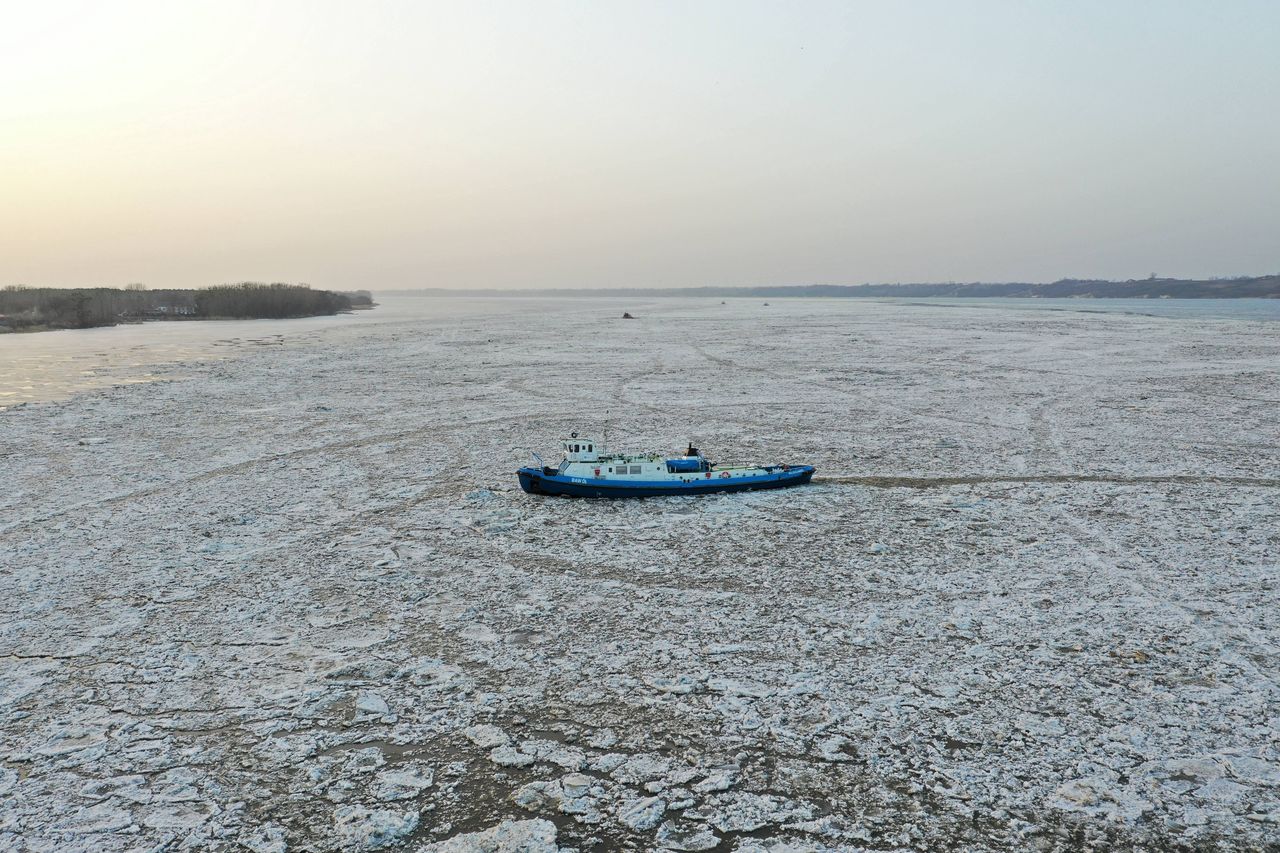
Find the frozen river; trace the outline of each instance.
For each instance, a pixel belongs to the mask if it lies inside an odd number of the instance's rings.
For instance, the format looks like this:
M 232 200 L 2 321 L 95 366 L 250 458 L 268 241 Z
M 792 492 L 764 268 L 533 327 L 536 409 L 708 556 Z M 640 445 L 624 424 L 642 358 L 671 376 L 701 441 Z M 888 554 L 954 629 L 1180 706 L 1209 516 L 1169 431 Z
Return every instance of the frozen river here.
M 932 305 L 1009 311 L 1008 309 L 1084 313 L 1120 313 L 1170 319 L 1204 320 L 1209 319 L 1230 319 L 1250 321 L 1280 321 L 1280 299 L 1245 298 L 1241 299 L 1154 299 L 1120 298 L 1095 299 L 994 297 L 974 298 L 941 298 L 887 299 L 881 301 L 892 304 L 913 305 Z
M 647 300 L 590 300 L 422 298 L 391 296 L 380 297 L 377 309 L 344 315 L 282 320 L 154 322 L 84 330 L 69 330 L 49 333 L 0 335 L 0 410 L 20 403 L 61 399 L 83 390 L 154 381 L 173 374 L 168 368 L 185 363 L 231 358 L 258 348 L 313 341 L 329 330 L 377 324 L 426 322 L 472 316 L 568 309 L 586 306 L 599 309 L 649 304 Z M 1124 313 L 1175 319 L 1231 319 L 1280 322 L 1280 300 L 1254 299 L 1147 300 L 1139 299 L 1080 300 L 1076 299 L 967 298 L 874 300 L 909 307 L 945 306 L 1007 311 L 1012 310 L 1057 311 L 1083 313 Z M 810 304 L 826 304 L 831 300 L 805 300 Z M 696 304 L 716 304 L 718 300 L 700 300 Z M 856 309 L 856 303 L 835 310 Z
M 389 297 L 380 299 L 378 308 L 341 315 L 279 320 L 149 322 L 80 330 L 0 335 L 0 409 L 23 403 L 66 398 L 78 392 L 117 385 L 144 383 L 182 375 L 171 368 L 185 364 L 221 360 L 263 348 L 317 342 L 327 331 L 378 325 L 452 319 L 458 317 L 519 310 L 524 300 L 446 299 L 439 300 Z
M 366 314 L 275 323 L 159 324 L 93 332 L 74 371 L 109 369 L 113 380 L 33 395 L 0 416 L 0 849 L 278 851 L 833 850 L 1273 849 L 1280 841 L 1280 348 L 1274 320 L 843 300 L 408 300 Z M 601 431 L 620 449 L 676 449 L 691 439 L 713 458 L 808 462 L 819 467 L 815 485 L 785 492 L 613 502 L 538 499 L 518 492 L 512 470 L 571 430 Z M 0 337 L 0 363 L 13 383 L 13 353 L 61 358 L 52 334 Z

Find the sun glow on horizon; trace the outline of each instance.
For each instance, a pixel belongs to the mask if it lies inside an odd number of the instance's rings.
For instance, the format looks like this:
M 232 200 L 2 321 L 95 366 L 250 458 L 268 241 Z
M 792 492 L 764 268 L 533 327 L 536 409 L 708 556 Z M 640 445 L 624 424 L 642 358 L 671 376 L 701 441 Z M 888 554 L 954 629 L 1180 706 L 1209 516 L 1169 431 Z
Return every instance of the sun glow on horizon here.
M 670 286 L 1143 276 L 1152 269 L 1187 276 L 1280 270 L 1280 158 L 1274 157 L 1280 66 L 1273 57 L 1280 7 L 1266 3 L 1186 4 L 815 3 L 793 8 L 771 3 L 645 4 L 190 3 L 8 4 L 0 35 L 0 284 L 198 286 L 239 279 L 307 281 L 330 287 Z

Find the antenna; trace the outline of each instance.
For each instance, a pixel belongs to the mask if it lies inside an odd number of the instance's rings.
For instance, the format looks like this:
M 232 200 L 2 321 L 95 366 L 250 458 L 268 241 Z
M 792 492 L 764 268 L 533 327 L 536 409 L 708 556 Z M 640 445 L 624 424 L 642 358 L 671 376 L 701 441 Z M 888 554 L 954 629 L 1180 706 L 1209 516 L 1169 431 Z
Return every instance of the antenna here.
M 609 427 L 609 410 L 607 408 L 604 424 L 603 435 L 603 439 L 602 443 L 606 453 L 609 449 L 608 435 Z

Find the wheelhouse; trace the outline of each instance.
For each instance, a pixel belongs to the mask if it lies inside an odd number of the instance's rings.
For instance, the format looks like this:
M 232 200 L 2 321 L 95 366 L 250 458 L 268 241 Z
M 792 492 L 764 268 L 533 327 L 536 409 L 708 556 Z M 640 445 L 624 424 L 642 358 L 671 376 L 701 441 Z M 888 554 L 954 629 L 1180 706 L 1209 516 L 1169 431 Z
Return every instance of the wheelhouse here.
M 599 461 L 602 450 L 598 445 L 596 441 L 590 438 L 581 438 L 574 434 L 569 438 L 561 440 L 561 446 L 566 461 L 573 462 L 593 463 Z

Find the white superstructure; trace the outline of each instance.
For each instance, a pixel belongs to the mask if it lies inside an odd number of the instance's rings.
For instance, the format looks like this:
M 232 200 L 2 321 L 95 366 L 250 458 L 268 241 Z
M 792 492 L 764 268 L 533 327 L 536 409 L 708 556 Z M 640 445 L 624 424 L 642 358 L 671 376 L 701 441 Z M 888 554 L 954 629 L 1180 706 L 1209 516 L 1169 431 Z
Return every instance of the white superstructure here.
M 580 437 L 576 433 L 560 441 L 564 457 L 556 470 L 558 475 L 576 478 L 687 482 L 702 479 L 738 477 L 769 473 L 765 467 L 747 466 L 721 466 L 709 461 L 691 444 L 682 456 L 668 457 L 657 454 L 633 454 L 611 453 L 598 441 L 590 437 Z

